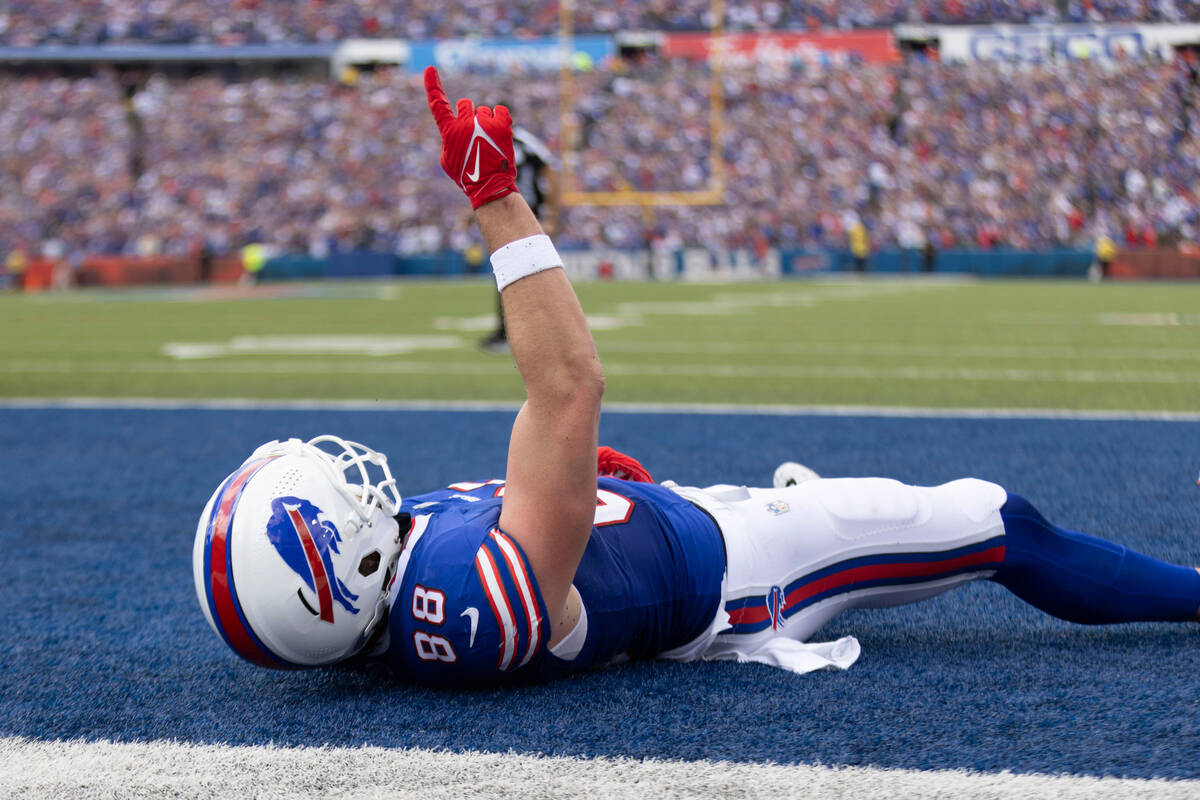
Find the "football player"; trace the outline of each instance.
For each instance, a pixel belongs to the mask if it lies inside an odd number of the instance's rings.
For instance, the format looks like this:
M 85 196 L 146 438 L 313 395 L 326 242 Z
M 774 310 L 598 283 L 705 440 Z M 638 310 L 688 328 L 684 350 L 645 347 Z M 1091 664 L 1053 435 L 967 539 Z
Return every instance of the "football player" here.
M 512 352 L 528 393 L 512 427 L 505 478 L 462 483 L 402 501 L 382 453 L 332 436 L 264 444 L 217 488 L 198 522 L 193 559 L 197 597 L 211 626 L 234 651 L 253 663 L 276 668 L 310 668 L 364 656 L 386 659 L 399 675 L 428 684 L 459 687 L 546 680 L 631 658 L 754 660 L 797 671 L 849 667 L 860 651 L 853 637 L 821 644 L 804 641 L 841 609 L 909 603 L 975 579 L 995 580 L 1034 606 L 1065 619 L 1087 624 L 1200 618 L 1200 573 L 1049 523 L 1028 502 L 993 483 L 967 478 L 936 487 L 915 487 L 880 478 L 824 480 L 797 464 L 780 467 L 774 488 L 658 485 L 634 458 L 596 444 L 604 377 L 583 313 L 552 244 L 515 188 L 511 119 L 505 107 L 476 107 L 466 98 L 451 107 L 433 68 L 424 74 L 429 105 L 442 138 L 442 167 L 468 197 L 477 215 L 504 303 Z

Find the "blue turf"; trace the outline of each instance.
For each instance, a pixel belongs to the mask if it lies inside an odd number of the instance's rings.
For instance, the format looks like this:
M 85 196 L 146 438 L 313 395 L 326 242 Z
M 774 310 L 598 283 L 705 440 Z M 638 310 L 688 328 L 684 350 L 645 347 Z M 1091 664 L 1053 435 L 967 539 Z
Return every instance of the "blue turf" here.
M 373 669 L 280 673 L 257 669 L 235 659 L 203 622 L 192 587 L 190 556 L 195 521 L 209 493 L 260 441 L 336 431 L 389 452 L 402 487 L 423 491 L 455 481 L 501 474 L 511 413 L 13 410 L 0 410 L 0 444 L 5 463 L 0 520 L 0 615 L 5 621 L 0 647 L 0 735 L 263 743 L 413 746 L 566 754 L 791 762 L 1195 778 L 1200 775 L 1200 626 L 1138 625 L 1088 628 L 1044 617 L 993 585 L 973 585 L 918 606 L 845 615 L 820 635 L 856 634 L 865 648 L 861 661 L 847 672 L 798 676 L 758 665 L 645 663 L 520 691 L 450 694 L 398 685 Z M 829 476 L 880 474 L 930 484 L 970 474 L 995 480 L 1032 500 L 1053 522 L 1120 541 L 1167 560 L 1200 564 L 1200 492 L 1193 483 L 1200 458 L 1200 423 L 1185 423 L 639 415 L 608 414 L 601 439 L 638 456 L 660 480 L 766 484 L 776 462 L 797 458 Z

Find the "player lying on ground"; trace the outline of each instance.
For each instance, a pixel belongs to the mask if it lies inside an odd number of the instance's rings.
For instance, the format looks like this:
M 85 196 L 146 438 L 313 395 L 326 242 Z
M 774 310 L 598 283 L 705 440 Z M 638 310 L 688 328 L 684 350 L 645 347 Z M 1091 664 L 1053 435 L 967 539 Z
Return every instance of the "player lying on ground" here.
M 292 668 L 325 665 L 364 655 L 384 658 L 404 677 L 435 685 L 466 686 L 545 680 L 632 658 L 757 660 L 801 672 L 821 667 L 847 667 L 858 657 L 858 642 L 803 643 L 843 608 L 897 605 L 928 597 L 974 579 L 991 579 L 1051 615 L 1081 623 L 1200 619 L 1200 574 L 1049 523 L 1028 502 L 992 483 L 968 478 L 937 487 L 913 487 L 880 478 L 813 480 L 771 489 L 657 485 L 633 458 L 596 446 L 603 377 L 590 332 L 553 246 L 513 186 L 511 123 L 507 108 L 477 108 L 461 99 L 453 113 L 434 70 L 425 72 L 429 103 L 443 140 L 442 167 L 472 200 L 506 309 L 510 343 L 528 394 L 511 431 L 506 479 L 464 483 L 401 501 L 382 454 L 332 437 L 263 445 L 217 488 L 200 518 L 194 547 L 194 575 L 201 606 L 214 629 L 239 655 L 262 666 Z

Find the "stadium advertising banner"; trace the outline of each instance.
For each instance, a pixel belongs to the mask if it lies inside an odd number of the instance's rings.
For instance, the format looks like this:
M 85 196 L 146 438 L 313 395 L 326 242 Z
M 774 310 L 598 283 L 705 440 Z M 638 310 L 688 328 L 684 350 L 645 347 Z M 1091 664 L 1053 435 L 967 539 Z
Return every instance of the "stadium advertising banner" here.
M 1200 41 L 1200 25 L 1158 25 L 1113 24 L 1105 25 L 955 26 L 940 26 L 935 28 L 941 57 L 948 61 L 981 61 L 992 60 L 1035 63 L 1047 60 L 1082 59 L 1108 60 L 1151 55 L 1169 56 L 1173 46 Z
M 728 66 L 740 66 L 758 63 L 787 63 L 802 62 L 816 64 L 839 63 L 851 60 L 878 63 L 900 61 L 900 54 L 891 30 L 874 30 L 798 33 L 781 32 L 714 35 L 703 33 L 664 34 L 659 51 L 666 57 L 680 57 L 701 60 L 714 59 Z
M 430 64 L 448 72 L 478 69 L 485 70 L 519 68 L 535 70 L 557 70 L 567 62 L 581 69 L 590 69 L 592 65 L 603 62 L 617 52 L 614 40 L 607 36 L 577 36 L 570 39 L 570 49 L 565 49 L 561 39 L 551 37 L 528 39 L 466 39 L 417 41 L 410 44 L 409 70 L 421 72 Z

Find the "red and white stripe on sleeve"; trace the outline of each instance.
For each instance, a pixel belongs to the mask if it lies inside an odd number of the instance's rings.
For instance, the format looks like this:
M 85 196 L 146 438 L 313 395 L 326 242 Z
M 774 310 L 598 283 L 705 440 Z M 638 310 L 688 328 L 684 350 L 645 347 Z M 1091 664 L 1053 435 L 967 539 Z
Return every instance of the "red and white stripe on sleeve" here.
M 504 671 L 525 666 L 533 659 L 542 642 L 542 617 L 536 593 L 536 584 L 517 544 L 509 537 L 497 528 L 493 528 L 476 554 L 475 565 L 484 592 L 496 620 L 500 634 L 498 669 Z

